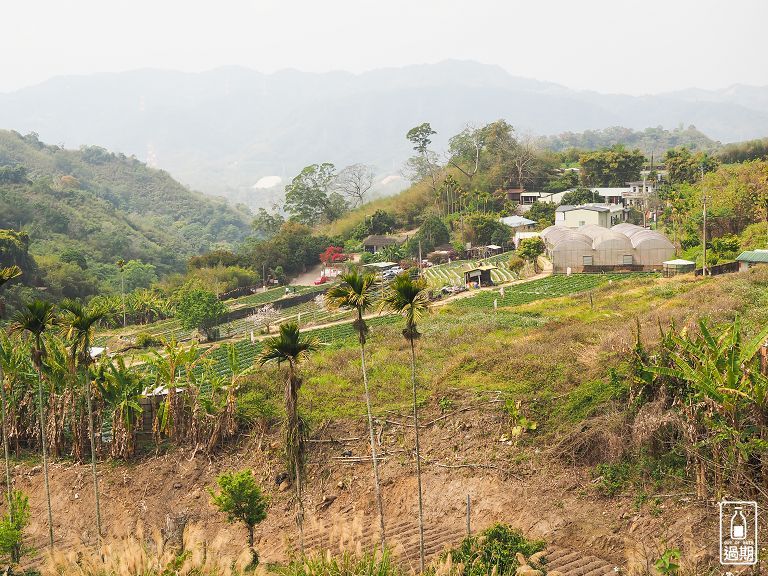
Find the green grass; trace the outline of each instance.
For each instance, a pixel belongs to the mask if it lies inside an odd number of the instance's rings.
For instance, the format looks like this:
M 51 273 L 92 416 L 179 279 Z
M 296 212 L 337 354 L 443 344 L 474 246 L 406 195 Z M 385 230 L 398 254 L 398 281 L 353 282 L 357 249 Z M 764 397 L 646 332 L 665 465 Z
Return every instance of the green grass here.
M 569 276 L 555 275 L 503 288 L 505 293 L 502 298 L 499 291 L 482 291 L 473 296 L 457 300 L 454 306 L 461 308 L 481 308 L 492 309 L 495 299 L 499 307 L 511 307 L 543 299 L 555 298 L 589 291 L 609 283 L 629 280 L 635 278 L 653 276 L 648 274 L 574 274 Z

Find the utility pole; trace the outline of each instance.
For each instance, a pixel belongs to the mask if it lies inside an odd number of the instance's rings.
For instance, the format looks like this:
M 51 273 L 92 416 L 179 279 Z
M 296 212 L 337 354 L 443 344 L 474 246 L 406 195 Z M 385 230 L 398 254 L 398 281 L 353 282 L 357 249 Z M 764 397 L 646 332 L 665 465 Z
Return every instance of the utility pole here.
M 125 262 L 122 258 L 117 261 L 116 265 L 118 266 L 120 272 L 121 284 L 121 298 L 122 302 L 123 322 L 123 328 L 127 327 L 126 316 L 125 288 L 124 281 L 124 270 Z
M 705 276 L 707 275 L 707 247 L 706 243 L 707 233 L 707 206 L 706 208 L 707 198 L 705 193 L 703 196 L 703 256 L 702 275 Z
M 702 185 L 703 216 L 703 253 L 702 276 L 706 278 L 707 272 L 707 241 L 706 243 L 707 235 L 707 196 L 706 192 L 703 188 L 704 168 L 703 162 L 700 166 L 701 179 Z
M 420 238 L 418 244 L 419 254 L 418 273 L 418 277 L 420 278 L 422 274 L 422 249 L 421 240 Z
M 265 268 L 265 263 L 263 263 L 262 268 L 262 282 L 263 290 L 266 291 L 266 277 L 265 272 L 266 266 Z

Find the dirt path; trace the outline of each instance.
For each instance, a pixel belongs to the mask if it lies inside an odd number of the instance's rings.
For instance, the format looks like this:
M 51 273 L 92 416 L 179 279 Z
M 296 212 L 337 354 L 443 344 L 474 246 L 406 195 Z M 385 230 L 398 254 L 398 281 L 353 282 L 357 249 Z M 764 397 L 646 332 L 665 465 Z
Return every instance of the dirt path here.
M 324 264 L 318 264 L 310 269 L 306 272 L 297 276 L 290 281 L 288 285 L 301 286 L 312 286 L 317 279 L 319 278 L 324 267 Z

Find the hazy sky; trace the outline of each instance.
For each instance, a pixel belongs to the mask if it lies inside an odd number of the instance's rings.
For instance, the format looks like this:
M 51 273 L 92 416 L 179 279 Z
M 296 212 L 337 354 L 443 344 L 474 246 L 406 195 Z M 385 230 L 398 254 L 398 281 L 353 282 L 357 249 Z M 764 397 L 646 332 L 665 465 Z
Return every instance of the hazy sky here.
M 434 62 L 450 58 L 469 59 L 502 66 L 512 74 L 557 82 L 576 88 L 638 94 L 692 87 L 717 88 L 736 83 L 768 85 L 768 65 L 765 58 L 764 26 L 768 19 L 768 0 L 251 0 L 131 0 L 8 0 L 3 7 L 3 28 L 0 39 L 0 91 L 10 91 L 58 75 L 113 71 L 150 67 L 197 71 L 228 65 L 240 65 L 267 72 L 289 67 L 309 71 L 347 70 L 357 72 L 379 67 Z

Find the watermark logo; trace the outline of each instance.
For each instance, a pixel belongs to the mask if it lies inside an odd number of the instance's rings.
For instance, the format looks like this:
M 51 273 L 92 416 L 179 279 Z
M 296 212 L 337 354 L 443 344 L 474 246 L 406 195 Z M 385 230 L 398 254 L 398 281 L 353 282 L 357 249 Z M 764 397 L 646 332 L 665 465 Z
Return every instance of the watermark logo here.
M 753 501 L 729 501 L 725 500 L 720 503 L 720 564 L 725 565 L 755 565 L 758 560 L 758 518 L 757 503 Z

